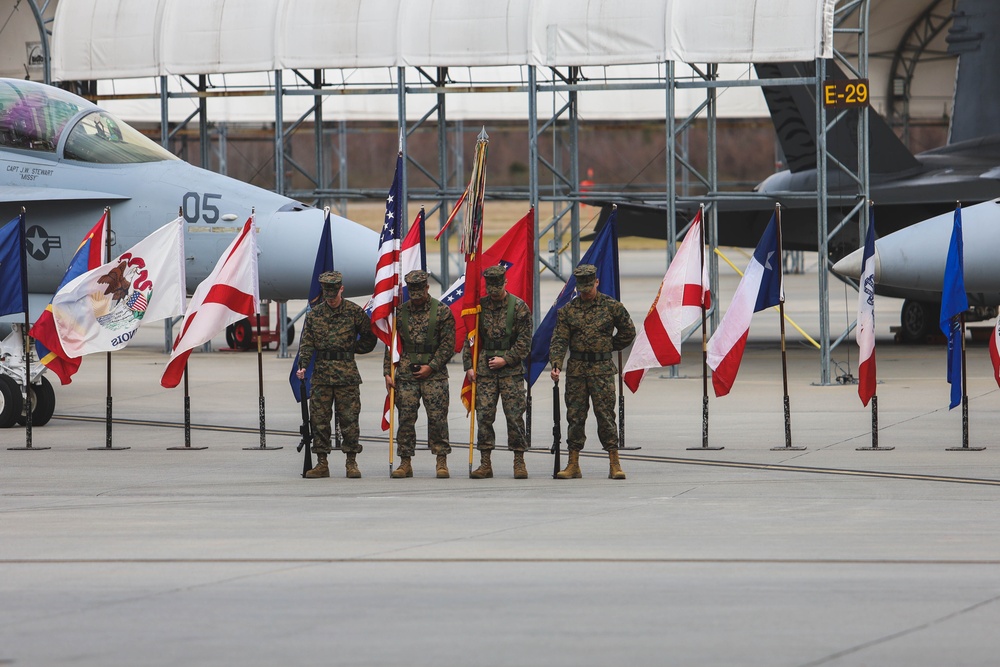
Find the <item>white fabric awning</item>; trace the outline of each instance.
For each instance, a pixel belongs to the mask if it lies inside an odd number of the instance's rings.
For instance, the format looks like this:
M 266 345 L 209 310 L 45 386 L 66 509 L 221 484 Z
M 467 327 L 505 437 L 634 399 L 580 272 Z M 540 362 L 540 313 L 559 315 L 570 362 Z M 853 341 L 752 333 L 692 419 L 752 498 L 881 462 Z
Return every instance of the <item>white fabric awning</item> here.
M 364 67 L 537 65 L 544 66 L 644 64 L 668 61 L 717 63 L 799 61 L 831 56 L 834 0 L 634 0 L 311 0 L 59 0 L 53 27 L 53 77 L 58 80 L 84 80 L 172 75 L 218 74 L 299 68 L 335 69 Z

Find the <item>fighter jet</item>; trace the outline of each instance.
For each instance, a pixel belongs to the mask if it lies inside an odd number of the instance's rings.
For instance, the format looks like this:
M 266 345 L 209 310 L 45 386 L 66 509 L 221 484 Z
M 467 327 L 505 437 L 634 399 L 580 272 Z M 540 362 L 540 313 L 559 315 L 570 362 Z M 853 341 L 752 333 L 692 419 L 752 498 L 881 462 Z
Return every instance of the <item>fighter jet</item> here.
M 187 287 L 189 294 L 212 270 L 216 261 L 253 210 L 258 231 L 260 292 L 262 299 L 282 300 L 307 298 L 325 212 L 272 192 L 185 163 L 107 111 L 60 88 L 20 80 L 0 79 L 0 225 L 26 210 L 27 268 L 30 318 L 33 322 L 49 302 L 81 240 L 109 206 L 112 212 L 113 256 L 124 251 L 176 216 L 179 209 L 186 221 Z M 375 232 L 339 216 L 330 215 L 335 267 L 345 275 L 345 295 L 362 296 L 372 293 L 378 237 Z M 0 379 L 23 377 L 23 366 L 18 374 L 0 362 Z M 23 316 L 6 316 L 2 321 L 19 323 Z M 5 340 L 0 350 L 8 356 L 10 342 Z
M 905 342 L 922 342 L 930 332 L 937 332 L 945 266 L 954 222 L 954 212 L 949 212 L 892 233 L 876 240 L 875 257 L 876 294 L 905 299 L 902 310 L 900 334 Z M 964 248 L 964 280 L 970 307 L 969 319 L 973 321 L 996 317 L 1000 296 L 1000 265 L 997 261 L 997 249 L 1000 245 L 1000 199 L 962 208 L 961 212 Z M 861 271 L 862 250 L 858 249 L 833 265 L 833 271 L 845 277 L 858 279 Z

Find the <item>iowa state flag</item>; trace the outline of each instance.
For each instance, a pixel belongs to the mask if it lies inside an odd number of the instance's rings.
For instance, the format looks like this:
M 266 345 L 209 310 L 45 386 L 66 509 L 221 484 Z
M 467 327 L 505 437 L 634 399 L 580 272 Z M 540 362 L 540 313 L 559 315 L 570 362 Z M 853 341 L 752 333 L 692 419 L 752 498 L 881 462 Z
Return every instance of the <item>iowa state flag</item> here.
M 783 293 L 780 250 L 778 243 L 777 218 L 773 215 L 750 261 L 733 297 L 732 301 L 719 326 L 707 344 L 708 365 L 713 371 L 713 387 L 717 398 L 730 392 L 738 373 L 754 313 L 783 302 Z
M 40 362 L 59 377 L 61 384 L 70 384 L 72 375 L 78 371 L 81 364 L 81 357 L 70 357 L 63 349 L 56 330 L 50 303 L 31 328 L 30 335 L 35 341 L 35 346 Z M 86 235 L 76 251 L 56 292 L 63 289 L 67 284 L 81 275 L 104 264 L 106 247 L 105 238 L 107 215 L 106 211 L 99 221 Z
M 874 310 L 875 288 L 875 245 L 874 212 L 872 209 L 864 246 L 861 277 L 860 276 L 856 340 L 859 347 L 859 397 L 866 407 L 875 394 L 877 381 L 876 374 L 875 343 L 875 315 Z
M 699 211 L 668 268 L 652 305 L 638 334 L 624 368 L 624 382 L 634 394 L 648 369 L 679 364 L 681 360 L 681 343 L 683 331 L 699 322 L 702 318 L 703 308 L 710 308 L 711 300 L 707 267 L 703 262 L 702 215 Z

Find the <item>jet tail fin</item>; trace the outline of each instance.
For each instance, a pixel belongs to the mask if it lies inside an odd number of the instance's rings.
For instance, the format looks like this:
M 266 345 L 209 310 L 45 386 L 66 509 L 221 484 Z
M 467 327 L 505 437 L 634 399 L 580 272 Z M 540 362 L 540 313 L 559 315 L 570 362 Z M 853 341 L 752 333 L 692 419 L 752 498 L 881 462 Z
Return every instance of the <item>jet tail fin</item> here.
M 996 63 L 1000 61 L 1000 41 L 994 38 L 1000 31 L 1000 7 L 995 0 L 962 0 L 957 7 L 952 25 L 947 36 L 948 53 L 959 55 L 952 116 L 948 143 L 952 144 L 997 134 L 1000 127 L 1000 89 L 995 85 L 987 84 L 994 79 Z
M 766 87 L 762 88 L 788 168 L 792 173 L 816 168 L 816 102 L 814 89 L 810 86 Z M 868 107 L 870 141 L 869 162 L 871 173 L 894 173 L 918 167 L 919 163 L 878 113 Z M 827 134 L 827 147 L 830 154 L 850 169 L 857 168 L 856 142 L 858 114 L 849 114 L 847 118 L 830 129 Z M 773 78 L 810 77 L 815 75 L 815 64 L 811 62 L 793 63 L 755 64 L 758 77 L 762 79 Z M 830 79 L 846 79 L 845 74 L 830 60 L 827 65 L 828 75 Z

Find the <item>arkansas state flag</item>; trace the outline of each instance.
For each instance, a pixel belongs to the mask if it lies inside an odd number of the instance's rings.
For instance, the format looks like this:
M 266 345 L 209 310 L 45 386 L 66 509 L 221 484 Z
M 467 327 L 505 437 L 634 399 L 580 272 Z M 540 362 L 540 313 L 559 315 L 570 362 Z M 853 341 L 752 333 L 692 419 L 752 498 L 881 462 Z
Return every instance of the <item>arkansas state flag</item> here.
M 776 218 L 773 214 L 737 288 L 731 303 L 718 328 L 707 344 L 708 365 L 713 371 L 713 386 L 717 398 L 728 394 L 734 384 L 742 358 L 754 313 L 779 304 L 784 300 L 783 292 L 780 251 Z
M 210 275 L 199 285 L 192 297 L 179 334 L 174 343 L 171 357 L 161 378 L 161 385 L 167 388 L 176 387 L 182 378 L 187 360 L 192 349 L 207 342 L 232 323 L 259 313 L 259 288 L 256 235 L 252 215 L 245 223 L 241 232 L 225 251 Z
M 859 396 L 865 406 L 869 404 L 871 398 L 875 395 L 877 381 L 876 377 L 874 300 L 875 296 L 875 246 L 874 213 L 872 209 L 864 247 L 859 288 L 859 296 L 856 335 L 856 340 L 859 347 Z
M 663 367 L 679 364 L 681 360 L 681 343 L 683 331 L 701 320 L 703 307 L 710 308 L 711 300 L 707 267 L 703 262 L 702 215 L 699 211 L 669 266 L 653 303 L 638 334 L 629 357 L 624 367 L 624 382 L 634 394 L 648 368 Z
M 63 349 L 56 330 L 50 303 L 30 329 L 30 335 L 35 341 L 35 346 L 40 362 L 59 377 L 61 384 L 70 384 L 72 375 L 78 371 L 81 364 L 81 358 L 68 356 Z M 106 211 L 95 226 L 88 232 L 75 253 L 58 288 L 57 292 L 79 276 L 105 263 L 105 227 L 108 214 Z
M 50 306 L 59 340 L 65 353 L 72 357 L 103 351 L 111 351 L 124 348 L 142 323 L 178 316 L 184 312 L 185 288 L 184 218 L 178 217 L 151 234 L 115 259 L 72 280 L 55 294 Z

